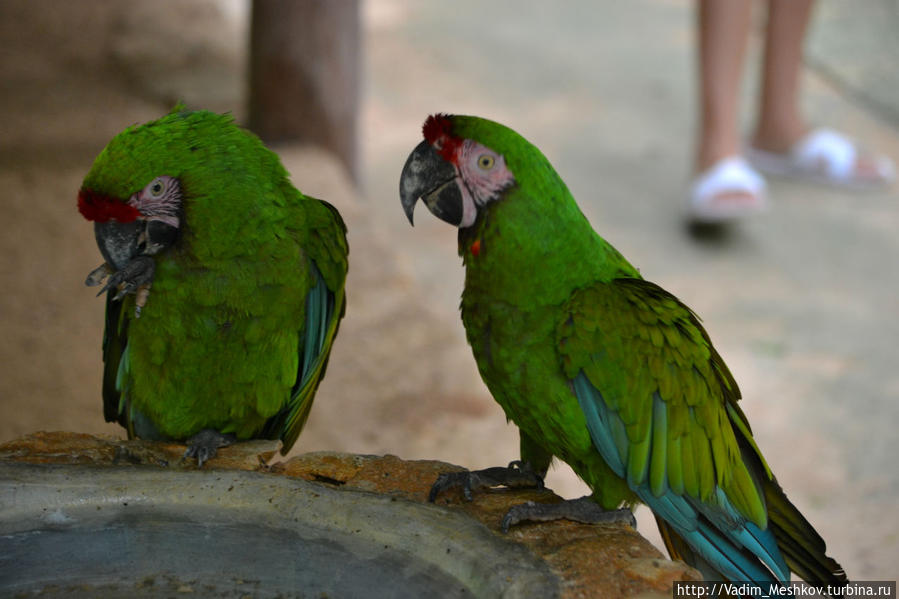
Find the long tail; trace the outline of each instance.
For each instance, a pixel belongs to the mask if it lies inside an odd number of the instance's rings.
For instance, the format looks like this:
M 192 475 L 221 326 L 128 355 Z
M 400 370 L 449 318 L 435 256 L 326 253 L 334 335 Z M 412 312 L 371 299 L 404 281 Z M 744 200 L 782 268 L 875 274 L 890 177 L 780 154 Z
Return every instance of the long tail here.
M 774 477 L 761 475 L 757 478 L 763 490 L 768 514 L 768 528 L 774 536 L 777 546 L 790 570 L 812 585 L 828 584 L 837 585 L 848 581 L 847 575 L 838 562 L 826 555 L 826 544 L 815 529 L 786 496 Z M 724 576 L 693 550 L 683 538 L 664 520 L 655 516 L 662 537 L 672 559 L 679 559 L 700 571 L 707 580 L 727 580 Z M 757 473 L 766 470 L 754 449 L 742 442 L 744 458 L 759 462 L 754 465 Z M 717 547 L 726 554 L 728 550 L 735 551 L 735 547 Z
M 769 518 L 769 525 L 790 569 L 810 584 L 823 583 L 836 584 L 847 582 L 847 575 L 839 563 L 825 554 L 826 548 L 825 542 L 809 522 L 789 500 L 775 480 L 767 480 L 763 482 Z

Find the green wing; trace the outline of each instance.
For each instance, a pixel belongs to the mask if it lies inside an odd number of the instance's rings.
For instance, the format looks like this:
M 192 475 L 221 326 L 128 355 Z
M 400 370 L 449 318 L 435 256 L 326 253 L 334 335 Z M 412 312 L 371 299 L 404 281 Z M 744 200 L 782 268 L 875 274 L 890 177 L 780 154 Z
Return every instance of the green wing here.
M 736 403 L 740 396 L 736 383 L 693 312 L 665 290 L 642 279 L 622 278 L 580 289 L 566 303 L 566 318 L 559 329 L 559 350 L 564 371 L 584 413 L 593 443 L 607 463 L 654 512 L 668 522 L 715 569 L 733 579 L 763 580 L 770 577 L 760 561 L 780 579 L 790 575 L 768 525 L 766 505 L 759 477 L 771 477 L 765 465 L 760 473 L 747 467 L 738 437 L 754 448 L 749 431 Z
M 280 438 L 283 443 L 281 454 L 286 454 L 294 444 L 306 423 L 318 385 L 324 376 L 332 345 L 345 312 L 345 281 L 348 251 L 345 225 L 337 210 L 327 202 L 309 198 L 315 205 L 308 216 L 313 219 L 311 239 L 308 248 L 315 283 L 306 298 L 305 320 L 299 348 L 299 367 L 296 381 L 287 404 L 274 416 L 268 420 L 260 436 L 266 438 Z
M 558 345 L 564 371 L 582 408 L 594 445 L 608 464 L 654 512 L 669 551 L 711 575 L 736 580 L 788 579 L 791 569 L 808 581 L 838 583 L 847 579 L 839 564 L 825 554 L 825 542 L 784 494 L 754 442 L 748 422 L 737 404 L 740 394 L 733 377 L 711 343 L 697 316 L 676 298 L 659 287 L 642 279 L 622 278 L 581 289 L 566 303 L 567 317 L 559 328 Z
M 646 484 L 657 497 L 667 489 L 702 500 L 709 500 L 720 486 L 742 514 L 764 528 L 766 517 L 761 493 L 743 462 L 729 414 L 739 398 L 738 386 L 693 312 L 660 287 L 641 279 L 618 279 L 594 285 L 575 293 L 566 307 L 569 317 L 560 330 L 561 355 L 567 377 L 574 381 L 580 373 L 601 393 L 606 408 L 621 422 L 610 433 L 621 472 L 632 487 Z
M 115 289 L 107 292 L 102 353 L 104 364 L 102 388 L 102 393 L 105 421 L 110 422 L 117 422 L 129 431 L 129 437 L 133 436 L 128 415 L 128 410 L 124 410 L 123 393 L 119 384 L 120 368 L 127 344 L 128 320 L 125 316 L 126 310 L 123 306 L 124 300 L 113 300 Z
M 297 381 L 293 388 L 288 402 L 280 412 L 268 420 L 260 436 L 264 438 L 273 438 L 280 437 L 283 443 L 282 454 L 286 454 L 295 442 L 306 423 L 316 390 L 325 372 L 332 344 L 345 311 L 345 294 L 342 287 L 335 293 L 328 289 L 317 267 L 313 267 L 316 283 L 306 297 L 306 317 L 303 336 L 301 336 L 299 349 L 300 359 Z

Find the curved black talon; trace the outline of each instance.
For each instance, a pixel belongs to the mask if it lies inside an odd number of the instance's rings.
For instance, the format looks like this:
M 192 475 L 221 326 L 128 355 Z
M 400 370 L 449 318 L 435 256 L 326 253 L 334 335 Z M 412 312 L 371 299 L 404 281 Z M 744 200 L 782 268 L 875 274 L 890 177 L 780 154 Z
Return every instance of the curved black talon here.
M 449 489 L 461 487 L 464 496 L 467 501 L 472 501 L 472 491 L 476 491 L 501 486 L 509 488 L 531 488 L 544 489 L 543 478 L 533 470 L 529 463 L 518 461 L 513 461 L 506 467 L 493 467 L 475 471 L 464 471 L 444 473 L 440 475 L 431 488 L 428 498 L 428 502 L 434 502 L 439 494 Z
M 566 519 L 587 524 L 608 523 L 624 523 L 636 529 L 636 522 L 633 512 L 627 508 L 611 510 L 604 510 L 589 496 L 585 496 L 578 499 L 568 500 L 557 503 L 536 503 L 531 501 L 514 506 L 507 512 L 502 521 L 501 529 L 506 534 L 512 526 L 525 521 L 552 521 L 560 519 Z

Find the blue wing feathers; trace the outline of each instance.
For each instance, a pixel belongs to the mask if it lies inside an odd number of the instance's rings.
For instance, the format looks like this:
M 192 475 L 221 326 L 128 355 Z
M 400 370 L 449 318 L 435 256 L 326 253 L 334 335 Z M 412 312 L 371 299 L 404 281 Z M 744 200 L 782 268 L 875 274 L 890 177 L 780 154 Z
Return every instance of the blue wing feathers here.
M 323 279 L 317 267 L 313 266 L 312 271 L 317 281 L 306 297 L 306 316 L 304 340 L 304 344 L 302 349 L 303 361 L 302 369 L 298 378 L 298 387 L 302 387 L 311 372 L 313 363 L 320 353 L 327 329 L 329 313 L 328 308 L 328 291 Z
M 716 486 L 714 495 L 707 502 L 685 494 L 682 488 L 675 490 L 669 487 L 665 469 L 654 465 L 640 477 L 632 477 L 630 468 L 625 468 L 628 458 L 626 444 L 621 452 L 621 434 L 624 430 L 620 417 L 606 404 L 600 391 L 592 384 L 584 373 L 580 371 L 571 382 L 585 417 L 592 440 L 599 453 L 616 474 L 628 477 L 629 486 L 656 515 L 664 520 L 715 570 L 730 580 L 745 581 L 789 581 L 789 571 L 772 532 L 767 529 L 763 530 L 739 514 L 722 490 Z M 657 460 L 663 465 L 668 464 L 667 451 L 680 451 L 678 443 L 661 450 L 658 445 L 667 446 L 667 409 L 663 399 L 656 393 L 653 400 L 650 455 L 654 464 Z M 683 470 L 690 468 L 690 463 L 686 462 Z
M 585 415 L 589 432 L 592 440 L 605 461 L 616 474 L 621 477 L 625 476 L 624 462 L 627 458 L 627 452 L 619 452 L 615 440 L 610 432 L 612 428 L 609 424 L 608 410 L 598 391 L 589 381 L 585 375 L 581 372 L 573 379 L 572 383 L 581 408 Z

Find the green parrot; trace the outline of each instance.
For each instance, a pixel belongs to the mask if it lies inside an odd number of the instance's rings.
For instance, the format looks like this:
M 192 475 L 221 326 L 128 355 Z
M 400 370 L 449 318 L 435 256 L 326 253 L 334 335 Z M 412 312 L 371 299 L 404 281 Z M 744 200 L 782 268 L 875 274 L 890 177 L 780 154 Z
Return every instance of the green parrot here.
M 94 225 L 97 244 L 106 262 L 87 276 L 87 285 L 105 284 L 100 293 L 107 292 L 103 350 L 104 369 L 102 389 L 105 419 L 124 425 L 130 437 L 187 441 L 187 456 L 196 458 L 200 466 L 223 445 L 250 438 L 282 439 L 285 454 L 297 438 L 306 421 L 344 311 L 348 249 L 344 224 L 337 210 L 328 203 L 305 196 L 293 187 L 278 157 L 254 135 L 238 127 L 230 116 L 178 107 L 160 120 L 129 128 L 113 138 L 96 159 L 78 194 L 78 211 Z
M 586 503 L 607 510 L 646 503 L 653 511 L 670 554 L 698 568 L 708 579 L 738 581 L 789 581 L 791 570 L 812 583 L 838 583 L 847 579 L 840 565 L 825 554 L 825 542 L 784 494 L 753 439 L 749 424 L 737 403 L 741 396 L 737 384 L 694 313 L 673 295 L 649 281 L 592 228 L 554 168 L 538 149 L 508 127 L 478 117 L 437 114 L 425 120 L 422 141 L 405 162 L 399 186 L 402 206 L 411 223 L 416 202 L 421 198 L 435 216 L 458 227 L 458 249 L 466 271 L 461 303 L 462 321 L 482 378 L 508 418 L 519 427 L 521 462 L 542 477 L 554 456 L 568 463 L 593 492 Z M 568 513 L 553 506 L 523 507 L 510 522 Z M 495 468 L 465 476 L 490 483 L 498 481 Z M 576 518 L 584 511 L 584 499 L 570 503 Z M 510 476 L 521 475 L 522 468 L 510 468 Z M 445 488 L 439 479 L 434 492 Z

